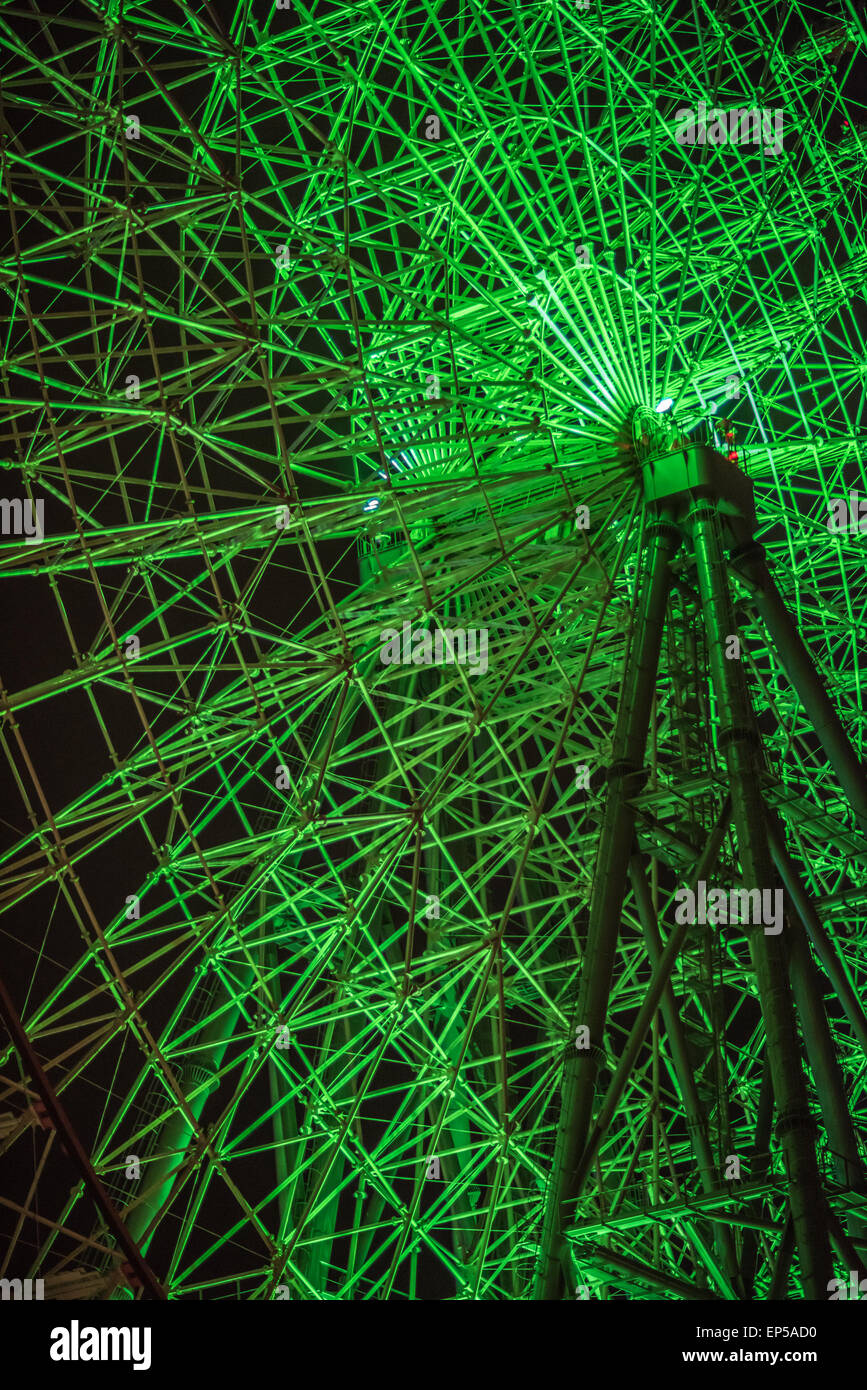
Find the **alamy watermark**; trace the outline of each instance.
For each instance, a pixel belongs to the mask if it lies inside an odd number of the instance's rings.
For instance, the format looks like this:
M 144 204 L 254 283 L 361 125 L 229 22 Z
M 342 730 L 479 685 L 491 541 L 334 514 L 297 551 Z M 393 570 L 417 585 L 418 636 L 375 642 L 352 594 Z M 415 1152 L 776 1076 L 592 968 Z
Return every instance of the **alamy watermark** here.
M 39 1301 L 44 1300 L 44 1279 L 37 1279 L 1 1278 L 0 1283 L 0 1300 L 27 1301 L 35 1300 Z
M 829 1301 L 862 1301 L 867 1299 L 867 1278 L 859 1280 L 857 1271 L 849 1271 L 849 1277 L 848 1286 L 845 1280 L 839 1278 L 830 1280 L 826 1286 L 829 1294 Z
M 69 1327 L 59 1326 L 52 1329 L 49 1356 L 54 1361 L 132 1361 L 134 1371 L 149 1369 L 151 1364 L 151 1328 L 138 1326 L 128 1327 L 87 1326 L 81 1327 L 78 1319 L 72 1319 Z
M 432 632 L 425 628 L 413 629 L 411 621 L 405 620 L 401 632 L 394 628 L 383 629 L 380 634 L 381 645 L 379 656 L 382 664 L 427 665 L 459 664 L 469 666 L 469 675 L 484 674 L 488 668 L 488 628 L 450 629 L 437 628 Z
M 783 150 L 783 109 L 735 108 L 728 110 L 716 107 L 707 108 L 707 102 L 699 101 L 697 109 L 681 108 L 676 111 L 675 141 L 682 145 L 764 145 L 768 153 L 778 156 Z
M 848 498 L 831 498 L 827 526 L 829 532 L 855 534 L 867 532 L 867 499 L 860 498 L 857 491 L 851 491 Z
M 699 880 L 696 891 L 686 886 L 676 890 L 675 897 L 678 903 L 674 920 L 678 924 L 694 923 L 698 925 L 731 924 L 743 924 L 764 925 L 765 935 L 779 935 L 783 925 L 783 889 L 736 888 L 726 889 L 708 886 L 704 880 Z
M 11 499 L 1 498 L 0 503 L 0 532 L 4 535 L 24 535 L 25 544 L 37 543 L 44 539 L 44 499 L 37 499 L 34 504 L 30 499 L 15 498 Z

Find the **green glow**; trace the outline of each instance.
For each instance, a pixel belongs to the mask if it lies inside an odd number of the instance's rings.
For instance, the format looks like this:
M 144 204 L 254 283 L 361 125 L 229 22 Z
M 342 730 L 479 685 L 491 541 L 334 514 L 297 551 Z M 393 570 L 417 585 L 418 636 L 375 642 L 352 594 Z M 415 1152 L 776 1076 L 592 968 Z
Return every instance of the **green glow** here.
M 26 1027 L 112 1195 L 172 1298 L 384 1299 L 531 1299 L 583 959 L 621 682 L 647 574 L 641 463 L 676 428 L 737 457 L 755 492 L 758 540 L 861 761 L 865 756 L 863 535 L 826 526 L 833 498 L 867 497 L 863 416 L 866 372 L 862 109 L 850 97 L 866 36 L 856 23 L 837 61 L 788 14 L 765 104 L 785 111 L 784 151 L 675 143 L 676 109 L 712 98 L 695 87 L 704 66 L 727 73 L 718 106 L 747 106 L 776 34 L 777 11 L 752 1 L 723 25 L 710 5 L 652 12 L 628 0 L 599 4 L 297 4 L 237 6 L 223 33 L 183 5 L 171 25 L 148 5 L 50 19 L 51 49 L 33 19 L 0 11 L 10 245 L 2 259 L 5 495 L 46 499 L 46 539 L 3 538 L 0 575 L 52 625 L 4 678 L 4 744 L 21 795 L 12 847 L 3 854 L 3 929 L 33 952 Z M 753 961 L 742 931 L 689 935 L 671 981 L 716 1165 L 716 1190 L 703 1193 L 668 1030 L 657 1012 L 582 1195 L 557 1228 L 571 1233 L 575 1279 L 606 1298 L 736 1293 L 718 1255 L 723 1214 L 758 1300 L 768 1297 L 787 1205 L 783 1152 L 772 1125 L 756 1151 L 766 1041 Z M 867 991 L 867 844 L 777 652 L 733 578 L 742 658 L 763 737 L 764 793 L 857 997 Z M 694 563 L 684 557 L 668 607 L 643 783 L 632 796 L 663 944 L 674 926 L 674 899 L 715 823 L 727 778 Z M 24 1274 L 65 1261 L 111 1280 L 87 1199 L 50 1189 L 51 1155 L 34 1209 L 65 1231 L 30 1223 L 11 1242 Z M 597 1111 L 647 991 L 652 969 L 631 887 L 616 944 Z M 488 671 L 381 663 L 381 630 L 429 619 L 432 627 L 489 631 Z M 831 1043 L 864 1160 L 864 1050 L 824 973 Z M 806 1071 L 826 1192 L 856 1236 L 815 1077 Z M 729 1154 L 742 1156 L 745 1203 L 738 1206 L 723 1175 Z M 39 749 L 50 728 L 68 730 L 67 768 Z M 737 840 L 726 832 L 719 872 L 737 876 Z M 612 1252 L 648 1267 L 644 1282 L 611 1265 Z M 141 1158 L 142 1177 L 124 1178 L 128 1154 Z M 787 1297 L 805 1293 L 796 1258 Z

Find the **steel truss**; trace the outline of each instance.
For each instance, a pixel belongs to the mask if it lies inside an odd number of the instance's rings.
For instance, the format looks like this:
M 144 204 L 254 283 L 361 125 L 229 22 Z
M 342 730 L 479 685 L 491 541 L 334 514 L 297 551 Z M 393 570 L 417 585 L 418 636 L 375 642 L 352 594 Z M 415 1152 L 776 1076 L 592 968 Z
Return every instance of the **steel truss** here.
M 867 934 L 863 551 L 865 335 L 864 111 L 856 97 L 867 32 L 849 0 L 831 12 L 764 4 L 526 3 L 233 5 L 75 0 L 61 9 L 0 10 L 3 187 L 12 240 L 0 264 L 8 321 L 1 366 L 6 494 L 0 564 L 13 630 L 0 673 L 3 748 L 15 797 L 0 874 L 4 1024 L 0 1042 L 0 1276 L 44 1277 L 47 1297 L 210 1299 L 814 1299 L 864 1264 Z M 697 104 L 782 110 L 784 147 L 679 143 L 678 109 Z M 701 884 L 785 892 L 783 928 L 677 920 L 678 891 Z M 403 625 L 466 634 L 461 661 L 413 663 Z M 856 527 L 829 527 L 834 503 L 855 495 Z M 382 660 L 388 632 L 399 633 L 399 659 Z

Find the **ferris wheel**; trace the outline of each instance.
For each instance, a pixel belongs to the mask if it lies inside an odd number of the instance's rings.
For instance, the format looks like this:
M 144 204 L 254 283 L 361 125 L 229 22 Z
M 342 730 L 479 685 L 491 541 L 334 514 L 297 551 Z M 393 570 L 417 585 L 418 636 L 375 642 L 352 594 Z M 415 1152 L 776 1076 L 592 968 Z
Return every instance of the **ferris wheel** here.
M 15 797 L 2 864 L 1 1123 L 5 1273 L 44 1278 L 51 1296 L 328 1300 L 816 1297 L 863 1235 L 867 939 L 863 553 L 867 115 L 856 99 L 867 34 L 858 9 L 601 1 L 191 5 L 74 2 L 60 12 L 0 13 L 3 185 L 12 233 L 0 269 L 8 322 L 3 347 L 5 501 L 0 564 L 15 628 L 0 675 L 4 750 Z M 773 914 L 756 921 L 697 909 L 712 885 Z

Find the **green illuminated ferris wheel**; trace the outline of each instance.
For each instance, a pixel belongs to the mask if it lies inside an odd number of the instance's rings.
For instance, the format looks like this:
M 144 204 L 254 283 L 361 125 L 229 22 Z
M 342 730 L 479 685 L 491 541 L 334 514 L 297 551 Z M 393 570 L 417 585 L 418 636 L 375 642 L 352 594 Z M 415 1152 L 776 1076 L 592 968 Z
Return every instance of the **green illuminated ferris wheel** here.
M 833 1279 L 862 1269 L 867 1248 L 867 783 L 864 772 L 864 452 L 867 115 L 855 100 L 867 32 L 857 8 L 612 0 L 254 5 L 73 2 L 61 8 L 0 10 L 3 193 L 12 233 L 3 255 L 3 580 L 17 628 L 0 668 L 3 747 L 14 796 L 1 871 L 0 1164 L 5 1275 L 44 1277 L 47 1296 L 290 1299 L 824 1299 Z M 713 889 L 742 913 L 705 910 Z

